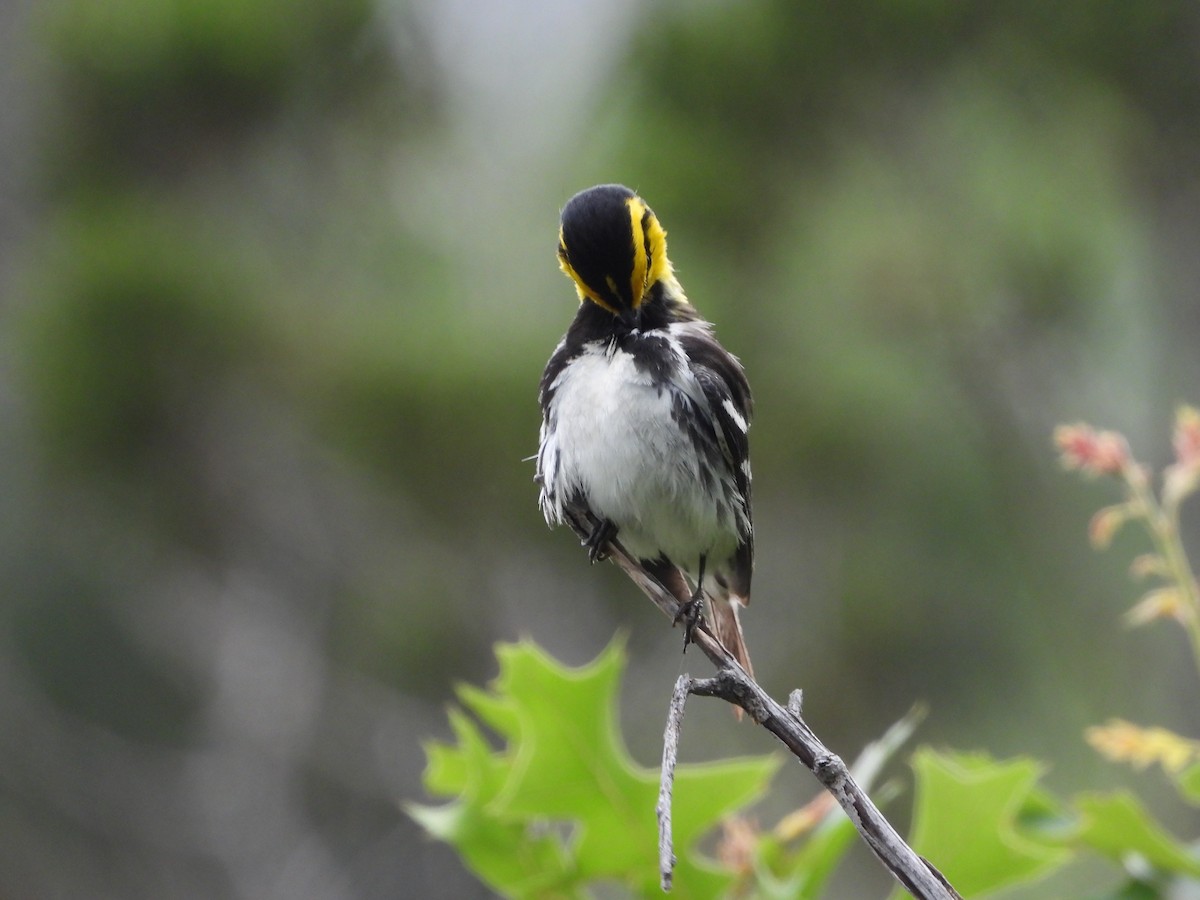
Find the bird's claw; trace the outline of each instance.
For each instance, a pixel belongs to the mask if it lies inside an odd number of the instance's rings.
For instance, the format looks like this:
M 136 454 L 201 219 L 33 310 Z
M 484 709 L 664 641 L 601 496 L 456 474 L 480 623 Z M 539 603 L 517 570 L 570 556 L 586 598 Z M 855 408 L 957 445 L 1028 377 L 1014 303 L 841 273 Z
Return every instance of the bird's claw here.
M 581 544 L 587 548 L 589 559 L 592 564 L 607 559 L 609 555 L 607 551 L 608 542 L 614 538 L 617 532 L 617 527 L 611 520 L 605 519 L 597 523 L 587 538 Z
M 683 622 L 684 628 L 684 652 L 693 641 L 694 631 L 701 619 L 702 605 L 702 596 L 698 593 L 692 596 L 688 601 L 680 605 L 673 620 L 673 626 Z

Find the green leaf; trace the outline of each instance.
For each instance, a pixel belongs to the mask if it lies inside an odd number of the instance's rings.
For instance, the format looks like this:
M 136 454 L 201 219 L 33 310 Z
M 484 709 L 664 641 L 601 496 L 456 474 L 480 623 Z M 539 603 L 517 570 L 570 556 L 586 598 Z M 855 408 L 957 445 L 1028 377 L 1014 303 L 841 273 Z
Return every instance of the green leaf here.
M 1085 818 L 1078 838 L 1083 844 L 1123 864 L 1132 854 L 1136 854 L 1153 866 L 1165 872 L 1188 875 L 1194 878 L 1200 877 L 1200 861 L 1179 841 L 1171 835 L 1147 813 L 1139 800 L 1126 790 L 1107 794 L 1088 793 L 1077 797 L 1076 805 Z
M 562 666 L 530 643 L 498 646 L 500 674 L 487 691 L 465 686 L 457 690 L 462 705 L 493 730 L 505 746 L 493 750 L 471 718 L 456 709 L 449 714 L 457 745 L 428 744 L 425 783 L 429 792 L 456 799 L 442 807 L 411 806 L 408 811 L 432 836 L 452 843 L 477 875 L 495 890 L 515 896 L 573 895 L 597 880 L 619 881 L 636 893 L 651 895 L 659 891 L 656 812 L 659 772 L 637 766 L 630 757 L 616 726 L 615 703 L 624 662 L 623 646 L 615 642 L 592 663 L 577 670 Z M 677 766 L 674 791 L 675 895 L 713 897 L 729 889 L 735 874 L 698 852 L 694 844 L 724 817 L 760 796 L 778 764 L 773 757 Z
M 491 749 L 473 722 L 459 711 L 451 709 L 449 715 L 452 729 L 460 742 L 456 746 L 434 743 L 426 744 L 427 764 L 425 775 L 426 787 L 433 793 L 444 796 L 466 793 L 476 796 L 482 791 L 493 792 L 503 762 L 493 757 Z M 492 787 L 479 783 L 486 778 Z
M 1018 819 L 1029 806 L 1041 810 L 1049 801 L 1035 788 L 1042 771 L 1041 763 L 1024 758 L 998 762 L 982 755 L 942 754 L 923 748 L 914 755 L 913 764 L 917 777 L 912 846 L 938 868 L 964 896 L 976 895 L 1039 879 L 1066 862 L 1072 854 L 1060 846 L 1035 840 L 1018 827 Z
M 459 711 L 450 710 L 451 727 L 460 741 L 457 746 L 435 744 L 427 745 L 426 785 L 430 792 L 441 795 L 458 794 L 458 801 L 438 807 L 409 804 L 405 809 L 432 836 L 456 846 L 469 866 L 476 872 L 488 871 L 490 884 L 501 892 L 517 896 L 535 895 L 544 889 L 568 880 L 569 869 L 567 857 L 562 847 L 549 835 L 532 835 L 525 823 L 486 814 L 486 806 L 504 784 L 507 765 L 505 756 L 493 752 L 474 723 Z
M 1200 762 L 1190 766 L 1176 776 L 1176 784 L 1185 800 L 1195 805 L 1200 805 Z

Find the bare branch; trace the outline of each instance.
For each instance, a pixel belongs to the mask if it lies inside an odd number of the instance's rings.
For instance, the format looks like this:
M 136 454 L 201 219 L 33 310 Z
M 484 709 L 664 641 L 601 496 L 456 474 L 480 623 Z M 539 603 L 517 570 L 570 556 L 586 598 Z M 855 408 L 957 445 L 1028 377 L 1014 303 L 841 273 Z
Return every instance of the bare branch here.
M 662 888 L 669 891 L 674 860 L 671 843 L 671 795 L 684 705 L 689 694 L 718 697 L 746 711 L 754 721 L 775 735 L 816 777 L 841 806 L 866 843 L 897 880 L 918 900 L 962 900 L 960 896 L 939 871 L 908 845 L 853 778 L 846 764 L 824 745 L 800 715 L 801 692 L 793 691 L 786 708 L 769 696 L 738 664 L 702 622 L 693 630 L 693 641 L 718 669 L 716 677 L 699 680 L 685 674 L 676 682 L 664 735 L 663 771 L 657 808 Z M 675 596 L 648 573 L 614 540 L 607 544 L 607 554 L 667 617 L 675 622 L 681 605 L 688 599 Z M 583 540 L 592 532 L 584 518 L 571 516 L 570 524 Z
M 672 888 L 672 873 L 676 860 L 672 848 L 672 825 L 671 820 L 673 783 L 678 753 L 679 734 L 685 705 L 692 679 L 686 673 L 677 680 L 672 696 L 664 734 L 659 796 L 656 809 L 659 831 L 659 854 L 662 891 L 667 892 Z

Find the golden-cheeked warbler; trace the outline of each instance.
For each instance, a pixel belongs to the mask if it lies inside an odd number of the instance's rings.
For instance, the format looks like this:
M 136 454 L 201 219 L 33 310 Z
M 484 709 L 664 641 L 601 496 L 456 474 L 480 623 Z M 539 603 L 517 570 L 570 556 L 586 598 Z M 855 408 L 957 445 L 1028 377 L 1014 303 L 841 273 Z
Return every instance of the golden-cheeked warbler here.
M 551 526 L 573 519 L 589 523 L 586 544 L 593 562 L 604 555 L 607 543 L 614 539 L 683 604 L 693 624 L 706 597 L 709 623 L 718 639 L 749 673 L 751 667 L 737 614 L 749 601 L 753 559 L 750 467 L 747 438 L 753 400 L 742 365 L 715 339 L 712 328 L 688 301 L 666 254 L 666 233 L 648 205 L 629 188 L 608 184 L 586 189 L 570 199 L 562 211 L 557 254 L 561 268 L 573 281 L 580 299 L 579 311 L 547 364 L 539 388 L 543 420 L 536 466 L 542 512 Z

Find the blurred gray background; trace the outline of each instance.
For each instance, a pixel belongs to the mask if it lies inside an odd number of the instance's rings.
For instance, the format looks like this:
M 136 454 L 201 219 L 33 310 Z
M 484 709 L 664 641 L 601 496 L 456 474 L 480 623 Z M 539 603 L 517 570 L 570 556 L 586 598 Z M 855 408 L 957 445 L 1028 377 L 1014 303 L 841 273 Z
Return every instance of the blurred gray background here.
M 1117 492 L 1061 473 L 1049 437 L 1055 423 L 1083 419 L 1126 431 L 1142 460 L 1165 463 L 1174 404 L 1200 401 L 1196 347 L 1200 322 L 1200 8 L 1188 2 L 700 2 L 476 3 L 465 0 L 7 0 L 0 16 L 0 896 L 16 898 L 362 898 L 485 895 L 448 849 L 426 841 L 399 803 L 421 799 L 422 740 L 444 739 L 453 685 L 494 676 L 493 642 L 530 637 L 570 664 L 588 662 L 618 633 L 627 634 L 630 664 L 620 716 L 634 755 L 653 766 L 670 688 L 679 671 L 708 666 L 613 567 L 590 568 L 571 534 L 545 530 L 532 481 L 539 371 L 575 311 L 574 292 L 554 261 L 558 208 L 575 190 L 610 180 L 639 189 L 669 229 L 671 253 L 687 293 L 745 365 L 758 398 L 753 451 L 759 567 L 745 628 L 762 683 L 778 697 L 801 685 L 811 725 L 847 757 L 920 700 L 929 705 L 921 742 L 1045 759 L 1053 791 L 1132 784 L 1186 835 L 1200 825 L 1150 774 L 1136 775 L 1096 759 L 1081 731 L 1114 715 L 1200 734 L 1196 676 L 1182 634 L 1166 624 L 1127 632 L 1118 617 L 1139 595 L 1123 569 L 1144 542 L 1132 530 L 1101 556 L 1086 545 L 1087 517 Z M 766 735 L 697 700 L 683 736 L 690 760 L 774 750 Z M 815 792 L 807 773 L 785 766 L 757 817 L 766 826 Z M 888 883 L 866 853 L 852 857 L 839 896 L 883 895 Z M 1104 883 L 1102 865 L 1068 883 Z M 1063 896 L 1068 881 L 1027 896 Z

